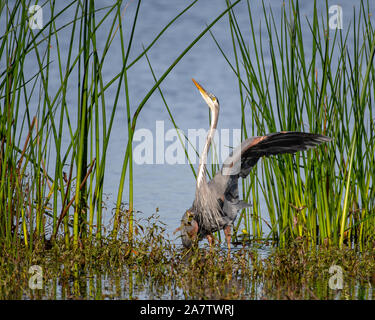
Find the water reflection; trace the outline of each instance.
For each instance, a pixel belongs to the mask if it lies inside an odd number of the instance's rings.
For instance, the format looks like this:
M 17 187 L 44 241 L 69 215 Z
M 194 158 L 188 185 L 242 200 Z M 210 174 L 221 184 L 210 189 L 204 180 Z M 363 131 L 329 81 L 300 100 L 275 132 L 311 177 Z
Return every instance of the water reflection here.
M 373 300 L 375 296 L 374 285 L 371 281 L 361 281 L 346 276 L 342 290 L 332 290 L 329 285 L 329 273 L 316 274 L 310 278 L 303 270 L 278 275 L 274 268 L 270 268 L 264 260 L 261 256 L 267 255 L 262 250 L 244 249 L 238 247 L 229 259 L 226 254 L 210 253 L 208 249 L 202 248 L 193 254 L 183 254 L 175 261 L 171 258 L 170 263 L 156 273 L 148 272 L 145 266 L 136 264 L 124 265 L 115 270 L 102 270 L 94 269 L 89 265 L 74 263 L 71 270 L 62 266 L 49 274 L 49 279 L 45 282 L 42 290 L 24 290 L 23 299 L 116 299 L 215 299 L 278 299 L 299 299 L 327 299 L 331 300 L 352 299 L 360 299 Z M 20 298 L 19 293 L 15 291 L 9 298 Z M 177 274 L 173 268 L 178 267 Z M 259 266 L 262 261 L 263 267 Z M 214 265 L 219 266 L 216 270 Z M 210 270 L 207 274 L 205 269 Z
M 259 281 L 234 277 L 214 289 L 206 287 L 203 291 L 197 291 L 193 283 L 185 283 L 183 288 L 172 282 L 162 285 L 145 278 L 140 274 L 129 270 L 121 274 L 102 274 L 94 272 L 83 274 L 79 277 L 67 282 L 61 282 L 56 278 L 50 280 L 42 291 L 26 292 L 23 299 L 88 299 L 92 300 L 97 299 L 101 300 L 126 299 L 204 299 L 214 300 L 221 299 L 234 299 L 301 300 L 339 300 L 343 299 L 375 300 L 375 292 L 370 283 L 359 283 L 355 281 L 348 281 L 342 290 L 331 290 L 328 285 L 328 279 L 320 279 L 312 283 L 284 282 L 277 282 L 269 280 Z

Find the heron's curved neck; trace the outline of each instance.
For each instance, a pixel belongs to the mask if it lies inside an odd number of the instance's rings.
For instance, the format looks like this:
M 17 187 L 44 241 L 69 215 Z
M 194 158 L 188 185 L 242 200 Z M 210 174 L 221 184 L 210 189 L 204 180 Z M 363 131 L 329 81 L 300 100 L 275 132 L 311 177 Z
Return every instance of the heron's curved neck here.
M 203 184 L 207 184 L 206 173 L 206 166 L 208 154 L 209 149 L 216 129 L 218 120 L 218 112 L 219 111 L 216 110 L 212 111 L 212 117 L 209 131 L 207 136 L 205 145 L 202 154 L 200 158 L 200 162 L 199 167 L 197 179 L 197 189 Z

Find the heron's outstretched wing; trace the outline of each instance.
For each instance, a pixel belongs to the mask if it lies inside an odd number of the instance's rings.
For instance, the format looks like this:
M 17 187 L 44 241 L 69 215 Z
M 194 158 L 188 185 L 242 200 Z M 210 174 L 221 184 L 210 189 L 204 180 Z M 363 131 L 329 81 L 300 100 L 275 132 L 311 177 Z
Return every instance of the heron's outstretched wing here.
M 264 136 L 252 137 L 242 142 L 225 161 L 222 168 L 209 183 L 209 188 L 220 198 L 230 206 L 238 210 L 246 206 L 243 202 L 239 200 L 238 193 L 238 177 L 245 178 L 261 157 L 266 156 L 288 153 L 294 153 L 312 148 L 324 142 L 333 140 L 326 136 L 318 134 L 299 132 L 285 132 L 272 133 Z
M 294 153 L 298 151 L 303 151 L 314 147 L 322 143 L 331 141 L 332 139 L 326 136 L 318 134 L 299 132 L 285 132 L 272 133 L 265 136 L 256 137 L 245 140 L 241 145 L 240 149 L 237 156 L 241 158 L 233 158 L 233 161 L 240 161 L 240 170 L 239 175 L 244 178 L 248 175 L 251 169 L 256 163 L 260 157 L 288 153 Z M 229 170 L 227 173 L 232 175 L 237 173 Z M 231 164 L 229 159 L 225 163 Z

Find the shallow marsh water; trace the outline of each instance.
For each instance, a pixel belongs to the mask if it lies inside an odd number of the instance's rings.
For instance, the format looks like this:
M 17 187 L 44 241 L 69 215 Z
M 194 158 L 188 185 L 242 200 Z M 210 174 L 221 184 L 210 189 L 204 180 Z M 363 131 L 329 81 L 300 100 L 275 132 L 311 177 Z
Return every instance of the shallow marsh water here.
M 223 299 L 270 300 L 353 300 L 375 300 L 374 284 L 367 282 L 363 283 L 349 278 L 341 290 L 331 289 L 329 285 L 329 274 L 313 280 L 315 281 L 301 283 L 300 281 L 260 279 L 256 280 L 246 279 L 230 279 L 223 287 L 208 288 L 204 291 L 197 291 L 188 287 L 180 287 L 173 281 L 167 284 L 161 284 L 153 279 L 145 279 L 137 269 L 108 273 L 91 271 L 81 274 L 77 277 L 72 277 L 68 280 L 63 282 L 59 275 L 43 283 L 43 290 L 32 290 L 28 288 L 19 288 L 19 291 L 12 296 L 8 296 L 7 299 L 50 299 L 54 300 L 67 299 L 102 300 L 145 299 L 149 300 L 156 299 L 172 300 L 177 299 L 192 299 L 219 300 Z
M 129 247 L 125 246 L 119 249 L 118 245 L 109 244 L 105 247 L 74 252 L 55 247 L 41 258 L 35 255 L 28 258 L 43 268 L 41 288 L 30 288 L 31 275 L 28 271 L 28 262 L 23 261 L 3 279 L 7 287 L 1 286 L 1 298 L 12 299 L 137 299 L 244 299 L 248 300 L 257 299 L 271 300 L 276 299 L 331 299 L 335 300 L 358 299 L 374 300 L 375 296 L 375 255 L 367 253 L 359 254 L 356 250 L 318 249 L 313 252 L 301 243 L 296 243 L 287 249 L 278 249 L 265 244 L 247 245 L 234 247 L 229 258 L 225 248 L 217 247 L 211 250 L 205 246 L 189 253 L 165 241 L 157 235 L 158 243 L 148 250 L 149 244 L 138 244 L 142 247 L 135 246 L 130 255 L 126 253 Z M 332 265 L 342 266 L 342 285 L 339 289 L 330 269 Z

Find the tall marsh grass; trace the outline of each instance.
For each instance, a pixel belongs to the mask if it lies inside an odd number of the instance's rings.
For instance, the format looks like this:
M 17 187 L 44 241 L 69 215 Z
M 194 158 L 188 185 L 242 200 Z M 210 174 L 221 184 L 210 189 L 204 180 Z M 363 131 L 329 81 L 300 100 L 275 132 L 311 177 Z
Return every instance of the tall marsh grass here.
M 122 171 L 118 186 L 118 195 L 111 235 L 116 238 L 121 223 L 128 223 L 128 240 L 132 241 L 133 227 L 133 197 L 132 140 L 138 117 L 149 98 L 175 66 L 206 32 L 234 6 L 241 0 L 235 2 L 210 22 L 182 52 L 176 52 L 176 59 L 155 82 L 144 97 L 133 97 L 128 88 L 128 72 L 154 46 L 165 31 L 198 1 L 193 1 L 174 17 L 169 22 L 140 54 L 130 59 L 135 37 L 135 31 L 142 4 L 141 0 L 133 2 L 115 1 L 107 7 L 98 7 L 94 0 L 71 1 L 57 4 L 54 0 L 39 3 L 43 10 L 43 29 L 30 29 L 28 9 L 34 2 L 17 0 L 1 2 L 0 9 L 1 28 L 0 43 L 0 161 L 0 242 L 14 248 L 20 243 L 32 249 L 36 239 L 44 240 L 48 235 L 52 240 L 63 235 L 67 247 L 79 248 L 82 239 L 103 238 L 103 183 L 106 172 L 107 152 L 115 116 L 124 109 L 128 135 L 124 137 L 124 153 Z M 114 42 L 121 43 L 121 62 L 111 79 L 104 75 L 110 61 L 110 51 Z M 124 191 L 128 193 L 129 205 L 126 209 L 123 204 Z M 136 7 L 132 17 L 126 12 L 129 5 Z M 32 62 L 36 70 L 32 75 L 26 70 Z M 70 34 L 68 44 L 64 32 Z M 65 20 L 63 24 L 58 19 L 63 16 Z M 124 185 L 128 175 L 129 186 Z M 125 95 L 125 101 L 120 100 Z
M 263 2 L 263 17 L 254 17 L 251 8 L 257 4 L 247 1 L 248 19 L 245 26 L 239 24 L 234 10 L 230 11 L 229 22 L 233 43 L 234 61 L 230 60 L 213 35 L 219 49 L 237 77 L 241 104 L 238 114 L 242 114 L 242 126 L 243 138 L 282 130 L 303 131 L 318 133 L 333 137 L 333 142 L 294 156 L 290 155 L 263 159 L 258 163 L 258 170 L 253 170 L 243 185 L 243 194 L 254 204 L 250 211 L 242 212 L 238 227 L 243 222 L 248 233 L 255 238 L 267 237 L 278 241 L 282 246 L 293 239 L 304 238 L 314 244 L 332 244 L 341 246 L 345 243 L 362 246 L 375 240 L 375 191 L 373 184 L 375 178 L 374 155 L 375 134 L 373 101 L 375 90 L 375 73 L 374 62 L 375 42 L 374 21 L 368 2 L 362 1 L 355 4 L 350 22 L 345 11 L 345 25 L 342 30 L 329 28 L 329 7 L 326 1 L 323 13 L 316 8 L 323 1 L 314 1 L 314 12 L 308 17 L 301 14 L 298 1 L 288 1 L 277 14 Z M 259 199 L 264 199 L 268 212 L 263 212 Z M 257 31 L 259 24 L 263 36 Z
M 131 2 L 116 1 L 106 7 L 98 8 L 93 0 L 71 1 L 57 7 L 55 1 L 46 1 L 40 4 L 47 15 L 42 31 L 29 29 L 28 7 L 34 3 L 16 0 L 1 2 L 0 64 L 0 241 L 11 247 L 23 244 L 32 250 L 36 239 L 64 237 L 66 246 L 79 247 L 82 239 L 102 238 L 104 179 L 113 123 L 117 113 L 124 112 L 128 133 L 124 140 L 124 153 L 111 236 L 116 238 L 122 223 L 128 223 L 128 241 L 133 239 L 133 168 L 132 149 L 137 120 L 147 101 L 157 89 L 162 95 L 160 85 L 176 65 L 216 22 L 227 16 L 233 44 L 233 61 L 229 58 L 211 34 L 227 62 L 237 76 L 241 104 L 238 110 L 244 138 L 282 130 L 306 131 L 324 134 L 333 138 L 333 142 L 303 153 L 263 159 L 243 183 L 243 194 L 254 206 L 240 214 L 236 229 L 242 225 L 252 237 L 275 239 L 283 246 L 293 239 L 303 238 L 314 244 L 329 244 L 342 246 L 346 243 L 362 246 L 374 241 L 375 229 L 374 151 L 375 137 L 373 101 L 375 93 L 375 73 L 374 64 L 375 38 L 373 22 L 368 2 L 362 1 L 353 9 L 352 19 L 343 30 L 330 30 L 328 2 L 322 15 L 314 1 L 314 11 L 309 19 L 301 15 L 298 1 L 290 1 L 281 7 L 279 20 L 275 18 L 274 11 L 263 3 L 262 30 L 266 30 L 266 39 L 258 30 L 259 18 L 252 15 L 251 6 L 260 4 L 242 1 L 248 11 L 248 19 L 245 26 L 239 24 L 233 7 L 241 1 L 227 2 L 228 8 L 210 22 L 182 52 L 176 52 L 176 58 L 158 79 L 153 72 L 147 53 L 166 31 L 198 1 L 193 1 L 164 27 L 141 53 L 130 60 L 142 0 Z M 134 97 L 129 90 L 129 70 L 142 59 L 147 59 L 155 82 L 143 97 Z M 103 74 L 110 58 L 109 52 L 115 41 L 121 42 L 121 64 L 110 79 Z M 67 29 L 70 33 L 68 47 L 63 50 L 61 33 Z M 36 71 L 32 74 L 25 72 L 30 61 L 34 61 Z M 70 20 L 62 24 L 57 20 L 68 12 Z M 135 13 L 129 18 L 127 10 L 129 4 L 135 7 Z M 128 192 L 129 206 L 123 206 L 124 192 Z M 162 96 L 172 122 L 177 127 L 170 109 Z M 76 101 L 71 100 L 72 83 L 75 91 Z M 56 78 L 51 70 L 59 70 Z M 130 185 L 125 186 L 126 176 Z

